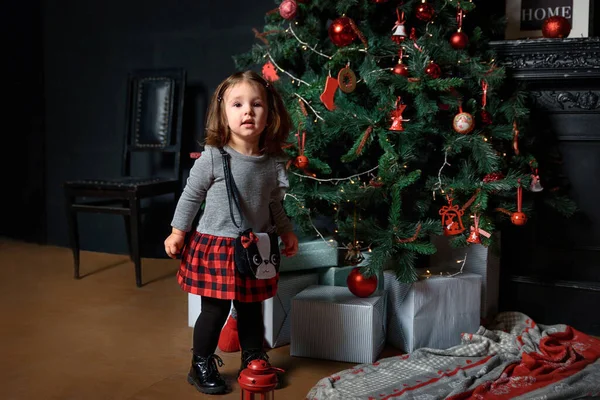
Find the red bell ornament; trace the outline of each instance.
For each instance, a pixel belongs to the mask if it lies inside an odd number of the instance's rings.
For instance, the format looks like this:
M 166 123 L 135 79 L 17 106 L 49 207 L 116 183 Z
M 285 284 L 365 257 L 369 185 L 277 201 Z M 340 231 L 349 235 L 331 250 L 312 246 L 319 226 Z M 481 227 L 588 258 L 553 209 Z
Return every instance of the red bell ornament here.
M 542 26 L 542 35 L 546 38 L 563 38 L 568 37 L 571 31 L 571 25 L 568 19 L 564 17 L 560 16 L 553 16 L 544 20 Z
M 360 271 L 361 267 L 354 267 L 347 277 L 347 285 L 349 289 L 355 296 L 360 297 L 367 297 L 374 293 L 377 288 L 377 282 L 378 284 L 377 276 L 374 275 L 368 278 L 365 277 Z
M 333 44 L 339 47 L 343 47 L 348 45 L 352 43 L 358 37 L 352 26 L 350 18 L 346 17 L 341 17 L 334 20 L 329 27 L 328 31 L 329 37 Z
M 448 206 L 443 206 L 439 211 L 439 213 L 442 217 L 442 222 L 443 232 L 445 236 L 457 235 L 463 232 L 465 229 L 462 222 L 462 218 L 464 211 L 457 205 L 452 205 L 453 199 L 447 195 Z
M 241 400 L 275 400 L 275 395 L 274 391 L 278 383 L 277 372 L 283 373 L 285 371 L 279 368 L 273 368 L 266 360 L 252 360 L 245 369 L 240 372 L 238 379 L 241 391 Z
M 469 243 L 474 244 L 481 244 L 481 240 L 479 230 L 479 218 L 476 214 L 474 217 L 474 225 L 470 227 L 470 232 L 469 237 L 465 240 Z

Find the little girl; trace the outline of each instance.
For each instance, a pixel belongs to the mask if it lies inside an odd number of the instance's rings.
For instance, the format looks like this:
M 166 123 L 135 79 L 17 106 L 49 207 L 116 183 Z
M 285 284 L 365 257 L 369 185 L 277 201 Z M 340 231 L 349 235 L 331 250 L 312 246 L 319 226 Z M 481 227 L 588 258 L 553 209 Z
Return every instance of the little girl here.
M 234 242 L 240 231 L 252 228 L 254 232 L 266 232 L 273 229 L 272 222 L 284 245 L 282 255 L 293 256 L 298 250 L 298 240 L 292 229 L 292 225 L 282 206 L 283 194 L 288 185 L 282 144 L 291 128 L 291 121 L 280 96 L 271 85 L 253 71 L 234 73 L 220 84 L 213 95 L 208 113 L 206 129 L 206 145 L 201 157 L 196 160 L 176 208 L 172 222 L 172 232 L 164 242 L 166 252 L 172 259 L 182 250 L 186 233 L 191 230 L 193 221 L 204 201 L 205 207 L 195 232 L 190 236 L 183 251 L 177 280 L 184 291 L 202 296 L 201 312 L 194 326 L 192 364 L 187 381 L 203 393 L 224 393 L 226 384 L 219 374 L 216 364 L 223 365 L 221 358 L 215 354 L 221 329 L 229 314 L 232 300 L 237 312 L 239 338 L 242 351 L 242 370 L 253 359 L 269 360 L 263 349 L 264 333 L 261 302 L 276 295 L 279 274 L 270 279 L 259 279 L 239 274 L 234 264 Z M 231 214 L 220 147 L 229 154 L 231 173 L 238 191 L 243 218 L 235 208 Z M 232 217 L 238 222 L 244 220 L 240 229 L 233 224 Z

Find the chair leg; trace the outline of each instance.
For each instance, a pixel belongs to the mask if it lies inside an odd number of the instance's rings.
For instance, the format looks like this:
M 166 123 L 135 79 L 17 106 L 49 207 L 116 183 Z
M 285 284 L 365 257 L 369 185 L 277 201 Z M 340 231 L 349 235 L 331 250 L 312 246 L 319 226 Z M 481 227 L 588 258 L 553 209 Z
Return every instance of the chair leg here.
M 131 236 L 131 219 L 129 214 L 125 214 L 123 215 L 124 219 L 125 229 L 128 249 L 128 253 L 131 261 L 134 261 L 132 249 Z M 122 206 L 126 208 L 129 207 L 129 201 L 123 201 L 123 202 Z
M 131 246 L 131 254 L 135 268 L 136 286 L 141 288 L 142 284 L 141 269 L 140 234 L 141 218 L 140 199 L 136 197 L 131 197 L 129 205 L 131 211 L 130 222 Z
M 74 278 L 79 280 L 80 276 L 80 248 L 78 227 L 77 216 L 77 212 L 73 210 L 72 205 L 75 200 L 74 196 L 66 195 L 66 213 L 68 226 L 69 240 L 71 249 L 73 254 L 74 262 Z

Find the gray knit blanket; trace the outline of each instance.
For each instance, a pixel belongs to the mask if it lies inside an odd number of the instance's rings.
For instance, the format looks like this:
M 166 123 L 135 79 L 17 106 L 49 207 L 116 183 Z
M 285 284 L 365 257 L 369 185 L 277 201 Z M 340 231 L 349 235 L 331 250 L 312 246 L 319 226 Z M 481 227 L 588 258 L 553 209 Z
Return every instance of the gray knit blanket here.
M 566 325 L 539 325 L 522 313 L 507 312 L 499 314 L 488 329 L 482 326 L 473 334 L 463 334 L 461 344 L 445 350 L 423 348 L 408 354 L 382 359 L 372 364 L 362 364 L 321 379 L 305 397 L 309 400 L 375 400 L 398 399 L 432 400 L 437 399 L 532 399 L 541 400 L 586 398 L 600 396 L 600 341 Z

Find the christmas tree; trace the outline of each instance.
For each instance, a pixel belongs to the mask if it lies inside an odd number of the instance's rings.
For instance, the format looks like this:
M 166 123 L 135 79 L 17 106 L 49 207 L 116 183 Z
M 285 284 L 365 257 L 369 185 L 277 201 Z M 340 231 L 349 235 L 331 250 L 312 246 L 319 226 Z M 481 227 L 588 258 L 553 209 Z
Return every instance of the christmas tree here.
M 290 135 L 289 145 L 291 189 L 284 202 L 287 212 L 304 231 L 333 236 L 348 249 L 348 262 L 360 262 L 364 251 L 370 251 L 366 275 L 391 267 L 401 281 L 416 280 L 415 264 L 419 255 L 431 255 L 437 250 L 429 238 L 442 234 L 452 238 L 452 246 L 466 246 L 476 242 L 489 246 L 504 223 L 525 224 L 534 196 L 543 196 L 547 203 L 565 215 L 574 212 L 573 204 L 557 190 L 542 190 L 538 170 L 540 166 L 535 154 L 541 144 L 528 136 L 527 94 L 506 84 L 506 73 L 496 59 L 489 40 L 490 27 L 502 25 L 479 13 L 472 1 L 442 0 L 285 0 L 266 12 L 266 24 L 262 30 L 255 30 L 256 43 L 248 53 L 234 57 L 239 69 L 259 67 L 284 97 L 296 128 Z M 318 216 L 330 217 L 334 226 L 331 233 L 313 223 Z

